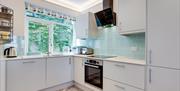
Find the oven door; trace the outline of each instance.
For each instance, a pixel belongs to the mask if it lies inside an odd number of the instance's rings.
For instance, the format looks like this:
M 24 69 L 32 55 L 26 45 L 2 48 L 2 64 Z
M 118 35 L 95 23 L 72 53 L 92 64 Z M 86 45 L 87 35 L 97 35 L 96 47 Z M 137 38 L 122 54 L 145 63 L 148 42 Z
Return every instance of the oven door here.
M 86 63 L 85 64 L 85 82 L 86 82 L 100 88 L 102 88 L 103 84 L 103 75 L 102 77 L 103 73 L 103 67 L 99 65 L 94 65 Z

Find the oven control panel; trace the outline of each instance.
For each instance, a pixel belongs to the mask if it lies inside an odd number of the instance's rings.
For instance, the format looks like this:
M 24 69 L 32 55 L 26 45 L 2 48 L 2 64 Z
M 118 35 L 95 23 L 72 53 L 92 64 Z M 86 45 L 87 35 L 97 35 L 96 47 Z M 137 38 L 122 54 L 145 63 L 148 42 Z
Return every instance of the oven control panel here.
M 86 59 L 85 63 L 97 65 L 103 65 L 103 61 L 102 60 L 98 60 Z

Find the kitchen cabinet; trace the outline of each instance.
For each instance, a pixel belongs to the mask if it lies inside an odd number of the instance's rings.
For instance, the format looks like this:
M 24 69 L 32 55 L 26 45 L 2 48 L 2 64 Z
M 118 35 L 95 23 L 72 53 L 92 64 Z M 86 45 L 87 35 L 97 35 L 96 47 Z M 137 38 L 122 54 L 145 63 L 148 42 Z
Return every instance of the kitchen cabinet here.
M 178 0 L 148 0 L 148 34 L 147 32 L 148 40 L 148 64 L 151 65 L 160 67 L 164 67 L 171 68 L 180 69 L 180 7 L 180 1 Z
M 5 76 L 5 65 L 6 65 L 4 60 L 0 60 L 0 91 L 5 91 L 5 83 L 6 85 L 5 81 L 6 77 Z
M 120 34 L 129 34 L 138 33 L 145 32 L 146 30 L 146 0 L 118 0 L 119 4 L 118 5 L 119 10 L 118 14 L 118 18 L 119 26 Z
M 145 77 L 145 66 L 141 65 L 137 65 L 129 64 L 120 63 L 116 62 L 104 61 L 103 76 L 107 78 L 111 79 L 115 81 L 120 82 L 131 85 L 132 86 L 139 88 L 144 89 L 145 85 L 144 87 Z
M 147 25 L 147 35 L 148 43 L 147 41 L 148 53 L 147 59 L 148 65 L 147 74 L 147 91 L 180 91 L 180 41 L 180 7 L 180 1 L 178 0 L 148 0 L 147 7 L 148 5 L 147 11 L 148 15 L 147 20 L 148 20 Z
M 147 91 L 180 91 L 180 70 L 169 69 L 165 68 L 153 67 L 149 67 L 147 73 L 148 71 L 147 80 L 148 78 L 147 83 Z
M 45 70 L 46 63 L 44 58 L 41 58 L 37 59 L 27 59 L 17 60 L 7 61 L 7 84 L 6 88 L 7 86 L 7 91 L 37 91 L 41 89 L 45 88 L 45 76 L 46 78 L 45 73 L 46 73 Z
M 53 58 L 47 58 L 47 87 L 50 87 L 62 84 L 68 82 L 72 81 L 73 79 L 73 75 L 72 71 L 73 63 L 71 59 L 71 57 L 55 57 Z
M 1 63 L 2 65 L 1 61 L 0 59 L 0 91 L 2 91 L 2 88 L 1 90 L 2 86 L 3 82 L 2 84 L 2 79 L 1 76 L 2 78 L 2 74 L 1 71 L 2 73 Z
M 75 27 L 76 34 L 76 38 L 81 39 L 94 38 L 92 39 L 96 38 L 97 34 L 97 27 L 95 17 L 93 13 L 87 12 L 89 13 L 81 14 L 81 15 L 77 17 Z
M 85 81 L 84 83 L 85 80 L 84 75 L 84 58 L 78 57 L 74 57 L 74 81 L 82 85 L 84 85 Z
M 103 91 L 144 91 L 144 90 L 132 87 L 121 83 L 116 82 L 106 78 L 104 78 L 104 86 Z

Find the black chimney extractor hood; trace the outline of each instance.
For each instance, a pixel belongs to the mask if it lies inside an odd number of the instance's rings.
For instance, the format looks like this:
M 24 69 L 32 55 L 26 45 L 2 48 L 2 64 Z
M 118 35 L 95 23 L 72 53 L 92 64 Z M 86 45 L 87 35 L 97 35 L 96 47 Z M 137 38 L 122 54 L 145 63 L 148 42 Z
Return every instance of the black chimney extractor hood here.
M 103 0 L 103 10 L 96 13 L 95 14 L 95 15 L 97 26 L 116 26 L 116 13 L 113 12 L 113 0 Z

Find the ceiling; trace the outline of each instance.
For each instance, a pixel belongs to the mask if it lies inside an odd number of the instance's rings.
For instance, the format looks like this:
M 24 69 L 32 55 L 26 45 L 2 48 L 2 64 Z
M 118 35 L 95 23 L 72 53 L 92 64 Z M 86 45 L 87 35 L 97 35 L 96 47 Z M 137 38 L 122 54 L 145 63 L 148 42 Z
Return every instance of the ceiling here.
M 94 6 L 95 5 L 100 4 L 98 3 L 102 3 L 103 0 L 45 0 L 45 1 L 55 4 L 68 8 L 76 11 L 81 12 L 89 8 Z

